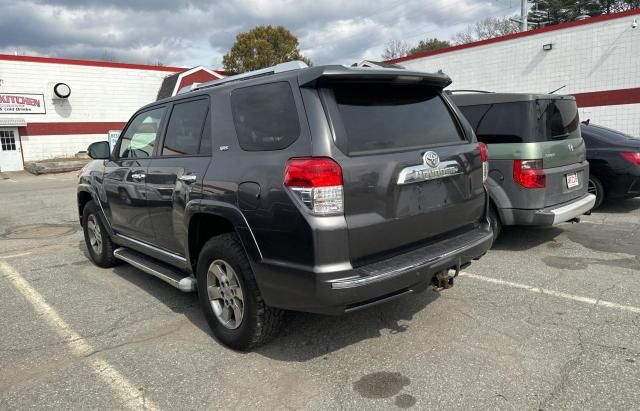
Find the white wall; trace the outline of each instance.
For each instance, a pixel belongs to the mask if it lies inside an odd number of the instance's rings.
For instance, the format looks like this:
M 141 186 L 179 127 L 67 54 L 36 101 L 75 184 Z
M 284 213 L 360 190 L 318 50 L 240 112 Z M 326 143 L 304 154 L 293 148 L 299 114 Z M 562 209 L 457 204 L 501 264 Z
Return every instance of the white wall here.
M 27 93 L 44 94 L 47 114 L 0 114 L 0 118 L 18 118 L 26 120 L 28 124 L 38 123 L 81 122 L 126 122 L 133 113 L 142 106 L 155 101 L 160 85 L 165 77 L 174 74 L 174 71 L 165 71 L 36 62 L 4 60 L 0 57 L 0 91 L 8 93 Z M 57 135 L 54 129 L 50 135 L 21 135 L 24 161 L 34 161 L 57 157 L 69 157 L 86 149 L 90 143 L 101 140 L 106 140 L 107 134 L 77 134 Z M 67 83 L 71 89 L 71 96 L 65 100 L 53 100 L 53 86 L 59 82 Z
M 28 162 L 59 157 L 69 157 L 80 151 L 85 151 L 89 144 L 98 141 L 107 141 L 107 134 L 74 134 L 72 135 L 57 135 L 35 136 L 21 136 L 24 157 L 24 161 Z
M 434 55 L 398 63 L 408 68 L 426 71 L 436 71 L 441 69 L 453 79 L 450 89 L 476 89 L 503 92 L 524 92 L 545 93 L 566 85 L 559 93 L 569 94 L 640 87 L 640 28 L 631 28 L 634 16 L 625 16 L 620 18 L 526 36 L 519 38 Z M 589 107 L 582 110 L 583 117 L 619 130 L 640 135 L 640 112 L 636 104 L 604 107 Z M 542 51 L 543 44 L 553 44 L 552 51 Z
M 5 60 L 0 59 L 0 78 L 2 82 L 1 91 L 8 93 L 33 93 L 45 95 L 47 114 L 7 115 L 2 116 L 25 118 L 28 122 L 45 122 L 68 121 L 81 122 L 104 121 L 126 121 L 140 106 L 155 101 L 162 79 L 174 72 L 121 68 L 88 66 Z M 71 87 L 71 96 L 65 101 L 55 103 L 52 97 L 54 84 L 62 81 Z

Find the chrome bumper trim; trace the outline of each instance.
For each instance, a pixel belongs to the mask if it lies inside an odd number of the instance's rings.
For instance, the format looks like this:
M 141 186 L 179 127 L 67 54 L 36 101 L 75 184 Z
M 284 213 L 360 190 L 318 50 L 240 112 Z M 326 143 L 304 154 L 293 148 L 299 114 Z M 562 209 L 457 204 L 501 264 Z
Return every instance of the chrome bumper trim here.
M 562 223 L 584 214 L 593 208 L 596 200 L 596 196 L 592 194 L 588 194 L 579 200 L 558 208 L 549 211 L 554 215 L 553 224 Z

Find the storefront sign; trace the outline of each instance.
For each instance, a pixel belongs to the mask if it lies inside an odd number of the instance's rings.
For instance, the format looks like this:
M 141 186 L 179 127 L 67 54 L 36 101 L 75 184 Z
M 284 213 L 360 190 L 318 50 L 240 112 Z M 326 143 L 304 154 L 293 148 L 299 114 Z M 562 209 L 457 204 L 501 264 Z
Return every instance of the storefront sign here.
M 0 93 L 0 114 L 46 114 L 44 95 L 40 94 L 29 94 L 7 93 Z
M 110 146 L 110 147 L 112 151 L 113 149 L 116 144 L 118 139 L 121 132 L 121 130 L 109 130 L 108 133 L 108 139 Z

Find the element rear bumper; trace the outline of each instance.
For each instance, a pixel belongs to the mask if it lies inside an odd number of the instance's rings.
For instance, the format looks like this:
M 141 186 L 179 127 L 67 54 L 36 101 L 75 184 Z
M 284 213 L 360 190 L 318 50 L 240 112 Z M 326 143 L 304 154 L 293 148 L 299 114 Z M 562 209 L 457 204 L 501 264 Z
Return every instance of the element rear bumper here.
M 555 225 L 583 215 L 593 208 L 596 198 L 594 194 L 585 194 L 585 195 L 568 203 L 557 205 L 542 209 L 526 210 L 528 209 L 503 209 L 502 211 L 505 217 L 504 225 L 524 225 L 547 226 Z

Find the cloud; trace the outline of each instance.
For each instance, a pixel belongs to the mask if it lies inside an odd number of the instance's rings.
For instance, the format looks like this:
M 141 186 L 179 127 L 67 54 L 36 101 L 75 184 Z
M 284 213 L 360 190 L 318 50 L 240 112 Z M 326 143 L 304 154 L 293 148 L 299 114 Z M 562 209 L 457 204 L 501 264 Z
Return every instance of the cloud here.
M 348 64 L 365 58 L 378 60 L 386 42 L 392 39 L 404 40 L 411 44 L 428 37 L 447 38 L 483 17 L 508 15 L 517 11 L 516 0 L 485 1 L 481 0 L 434 0 L 427 2 L 416 0 L 388 0 L 373 2 L 362 0 L 225 0 L 0 0 L 0 26 L 5 28 L 0 39 L 0 52 L 75 58 L 117 60 L 131 62 L 191 66 L 200 64 L 217 67 L 221 65 L 223 55 L 232 45 L 236 35 L 257 25 L 269 24 L 285 26 L 299 38 L 301 50 L 317 64 L 339 63 Z

